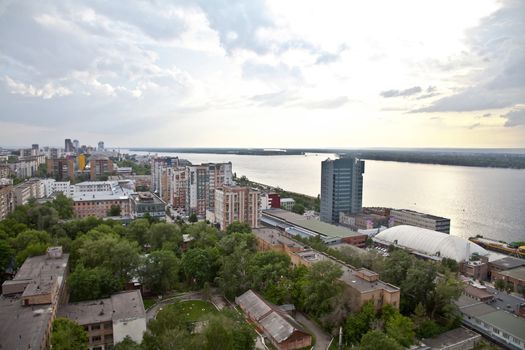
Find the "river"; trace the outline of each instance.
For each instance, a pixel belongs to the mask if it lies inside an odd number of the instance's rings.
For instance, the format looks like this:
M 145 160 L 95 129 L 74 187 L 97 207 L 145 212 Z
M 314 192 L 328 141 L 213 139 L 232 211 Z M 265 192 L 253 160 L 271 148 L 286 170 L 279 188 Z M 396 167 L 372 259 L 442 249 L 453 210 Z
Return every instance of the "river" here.
M 435 215 L 451 218 L 451 234 L 466 238 L 479 234 L 485 237 L 507 241 L 525 241 L 525 170 L 452 166 L 376 161 L 366 160 L 364 177 L 363 206 L 380 206 L 411 209 Z M 311 154 L 307 156 L 262 156 L 215 154 L 171 153 L 159 153 L 159 156 L 177 156 L 195 163 L 232 161 L 233 169 L 237 176 L 246 175 L 250 180 L 317 197 L 320 191 L 321 161 L 329 157 L 336 158 L 333 154 Z M 149 154 L 146 152 L 132 152 L 136 154 Z

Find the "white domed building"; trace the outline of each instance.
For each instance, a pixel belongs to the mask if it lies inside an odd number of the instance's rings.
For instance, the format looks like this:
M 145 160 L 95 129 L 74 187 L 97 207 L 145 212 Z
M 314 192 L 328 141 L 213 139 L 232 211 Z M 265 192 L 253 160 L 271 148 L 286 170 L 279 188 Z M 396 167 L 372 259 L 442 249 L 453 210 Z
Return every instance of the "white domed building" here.
M 373 239 L 375 243 L 384 246 L 388 246 L 393 245 L 408 250 L 417 255 L 436 260 L 447 258 L 453 259 L 459 262 L 468 261 L 472 254 L 476 253 L 482 256 L 487 256 L 489 260 L 493 260 L 490 253 L 480 246 L 468 240 L 461 237 L 427 229 L 408 225 L 399 225 L 387 229 L 377 234 Z M 494 255 L 494 259 L 500 258 Z

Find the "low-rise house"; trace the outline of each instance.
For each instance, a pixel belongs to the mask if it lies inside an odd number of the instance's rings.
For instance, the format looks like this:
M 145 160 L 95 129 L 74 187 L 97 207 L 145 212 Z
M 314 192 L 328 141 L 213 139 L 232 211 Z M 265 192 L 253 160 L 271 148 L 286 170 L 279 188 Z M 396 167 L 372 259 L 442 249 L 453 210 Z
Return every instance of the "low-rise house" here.
M 279 350 L 289 350 L 305 348 L 310 346 L 312 342 L 312 337 L 302 326 L 283 310 L 277 306 L 272 304 L 251 290 L 249 290 L 234 300 L 248 317 L 270 340 L 275 347 Z
M 146 316 L 142 297 L 139 290 L 133 290 L 115 294 L 108 298 L 67 304 L 59 309 L 58 316 L 65 317 L 74 321 L 81 325 L 88 332 L 89 344 L 89 350 L 108 350 L 128 336 L 136 342 L 140 343 L 146 330 Z
M 439 336 L 432 338 L 422 340 L 426 347 L 425 349 L 440 350 L 470 350 L 475 348 L 482 340 L 481 335 L 471 330 L 464 327 L 460 327 L 441 334 Z

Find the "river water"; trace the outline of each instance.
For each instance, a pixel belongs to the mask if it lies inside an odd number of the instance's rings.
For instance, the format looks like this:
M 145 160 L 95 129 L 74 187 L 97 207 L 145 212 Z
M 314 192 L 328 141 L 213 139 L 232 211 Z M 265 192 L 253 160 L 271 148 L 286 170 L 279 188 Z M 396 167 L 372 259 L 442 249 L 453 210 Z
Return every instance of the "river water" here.
M 451 234 L 466 238 L 479 234 L 485 237 L 507 241 L 525 240 L 525 170 L 485 168 L 405 163 L 365 160 L 363 206 L 380 206 L 411 209 L 435 215 L 451 218 Z M 175 156 L 186 159 L 195 164 L 207 162 L 232 162 L 233 170 L 238 176 L 245 175 L 251 180 L 296 192 L 316 196 L 320 193 L 321 161 L 329 157 L 336 158 L 333 154 L 312 154 L 305 156 L 265 156 L 179 153 L 159 153 L 158 156 Z M 148 154 L 148 152 L 133 152 L 136 154 Z

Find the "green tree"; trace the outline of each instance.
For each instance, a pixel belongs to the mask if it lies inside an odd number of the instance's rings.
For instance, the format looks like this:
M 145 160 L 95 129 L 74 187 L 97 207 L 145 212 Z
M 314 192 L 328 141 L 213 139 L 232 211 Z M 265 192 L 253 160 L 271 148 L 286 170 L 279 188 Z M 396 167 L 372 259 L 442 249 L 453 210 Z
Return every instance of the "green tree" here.
M 251 288 L 261 291 L 265 293 L 269 287 L 276 284 L 282 279 L 288 278 L 291 266 L 291 261 L 288 255 L 282 253 L 271 251 L 267 251 L 263 252 L 258 252 L 254 255 L 249 264 L 248 273 L 251 279 Z
M 70 275 L 68 279 L 68 283 L 70 291 L 70 297 L 71 301 L 75 301 L 90 300 L 108 297 L 115 292 L 119 290 L 121 286 L 120 281 L 114 278 L 111 272 L 107 269 L 102 267 L 86 268 L 82 265 L 79 265 Z
M 194 213 L 193 213 L 189 216 L 188 221 L 191 223 L 196 223 L 198 220 L 198 218 L 196 214 Z
M 179 261 L 173 251 L 165 250 L 161 250 L 159 251 L 155 251 L 150 254 L 144 259 L 143 266 L 140 272 L 141 282 L 155 294 L 162 294 L 175 288 L 178 281 Z
M 302 305 L 307 312 L 317 317 L 318 317 L 330 311 L 331 302 L 332 298 L 336 297 L 343 289 L 341 282 L 339 280 L 343 273 L 340 266 L 330 261 L 326 260 L 314 264 L 309 268 L 302 285 Z
M 401 350 L 404 348 L 392 338 L 388 336 L 382 332 L 378 330 L 372 330 L 367 333 L 362 337 L 360 345 L 360 350 L 375 350 L 380 349 L 397 350 Z
M 150 224 L 147 219 L 135 219 L 127 228 L 127 235 L 128 239 L 132 240 L 137 242 L 141 248 L 144 248 L 147 243 L 149 243 L 149 234 Z
M 222 265 L 216 280 L 221 290 L 228 298 L 232 299 L 248 289 L 250 286 L 250 277 L 248 272 L 250 260 L 252 253 L 252 251 L 241 245 L 234 249 L 233 253 L 227 255 L 222 258 Z
M 417 260 L 414 265 L 407 270 L 405 278 L 400 285 L 402 298 L 400 303 L 401 311 L 406 314 L 411 314 L 419 302 L 421 302 L 425 305 L 428 305 L 431 294 L 435 287 L 435 281 L 437 274 L 437 272 L 433 264 L 427 261 Z
M 151 248 L 153 250 L 158 250 L 164 247 L 170 249 L 176 250 L 182 242 L 182 233 L 178 225 L 165 223 L 157 223 L 152 225 L 149 230 L 149 236 Z
M 431 291 L 428 305 L 428 309 L 430 313 L 430 317 L 434 319 L 438 316 L 443 317 L 450 310 L 449 308 L 453 303 L 453 301 L 458 299 L 462 293 L 464 286 L 462 282 L 458 280 L 455 274 L 450 273 L 446 273 L 437 279 L 436 287 Z
M 506 284 L 505 280 L 499 279 L 497 279 L 494 284 L 495 288 L 500 291 L 504 290 L 506 286 Z
M 372 325 L 375 320 L 376 316 L 374 305 L 370 302 L 364 304 L 360 312 L 352 314 L 347 318 L 344 329 L 344 334 L 347 341 L 352 344 L 358 344 L 363 336 L 365 334 L 371 329 Z
M 39 206 L 30 207 L 27 213 L 28 217 L 31 222 L 33 227 L 34 227 L 38 230 L 47 230 L 58 223 L 59 217 L 58 213 L 55 209 L 51 207 L 37 205 Z
M 303 215 L 305 211 L 305 208 L 303 204 L 299 203 L 295 203 L 292 208 L 292 212 L 296 213 L 300 215 Z
M 74 213 L 73 206 L 73 200 L 60 193 L 59 193 L 53 201 L 48 204 L 57 211 L 60 219 L 68 219 L 72 218 Z
M 219 254 L 216 248 L 214 249 L 210 248 L 206 249 L 198 248 L 192 248 L 182 255 L 181 265 L 182 271 L 186 279 L 190 284 L 200 288 L 207 282 L 212 282 L 218 271 L 219 264 L 218 262 Z
M 2 240 L 0 240 L 0 278 L 5 270 L 10 264 L 14 257 L 14 251 L 11 247 L 6 241 Z
M 415 335 L 414 326 L 412 320 L 408 317 L 402 315 L 398 312 L 396 312 L 386 320 L 385 327 L 386 334 L 390 337 L 396 340 L 397 342 L 405 347 L 408 347 L 413 344 Z
M 108 213 L 109 216 L 120 216 L 121 214 L 121 209 L 120 205 L 111 205 L 110 209 Z
M 415 258 L 408 253 L 402 250 L 398 249 L 393 251 L 390 256 L 384 270 L 381 275 L 383 280 L 398 286 L 405 280 L 409 268 L 413 266 Z
M 251 233 L 252 231 L 250 225 L 246 223 L 237 221 L 234 221 L 226 227 L 226 232 L 227 234 L 238 233 Z
M 51 347 L 55 350 L 68 350 L 75 349 L 82 350 L 88 348 L 88 337 L 87 333 L 82 326 L 71 320 L 64 318 L 57 318 L 53 321 L 51 337 Z
M 218 315 L 211 316 L 207 326 L 202 333 L 205 340 L 205 345 L 204 349 L 214 350 L 219 349 L 248 350 L 255 348 L 255 333 L 247 323 L 240 317 L 234 313 L 226 311 Z
M 116 344 L 113 348 L 113 350 L 141 350 L 141 348 L 139 344 L 138 344 L 134 341 L 128 336 L 126 336 L 122 341 Z

